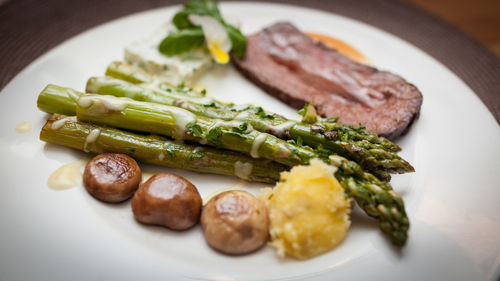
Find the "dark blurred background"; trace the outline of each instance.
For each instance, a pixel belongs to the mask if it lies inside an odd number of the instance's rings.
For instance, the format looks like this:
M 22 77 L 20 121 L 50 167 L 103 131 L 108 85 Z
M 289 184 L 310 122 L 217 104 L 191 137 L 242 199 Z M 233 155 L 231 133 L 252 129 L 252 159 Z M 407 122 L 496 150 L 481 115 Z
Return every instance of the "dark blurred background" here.
M 271 0 L 275 2 L 303 6 L 330 12 L 352 18 L 369 24 L 393 34 L 414 45 L 441 62 L 468 84 L 490 109 L 500 124 L 500 94 L 498 86 L 498 77 L 500 77 L 500 0 L 307 0 Z M 27 65 L 41 55 L 66 40 L 90 28 L 120 17 L 150 9 L 182 3 L 182 0 L 0 0 L 0 90 Z
M 500 57 L 500 0 L 405 0 L 403 1 L 413 5 L 435 16 L 452 24 L 483 44 Z

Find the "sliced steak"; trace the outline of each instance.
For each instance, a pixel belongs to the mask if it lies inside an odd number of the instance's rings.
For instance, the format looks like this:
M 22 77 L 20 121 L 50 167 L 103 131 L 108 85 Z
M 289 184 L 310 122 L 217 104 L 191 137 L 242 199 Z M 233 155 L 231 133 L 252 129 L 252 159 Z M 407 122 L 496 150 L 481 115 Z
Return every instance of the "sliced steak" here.
M 422 101 L 422 96 L 417 88 L 397 75 L 355 62 L 334 50 L 328 48 L 320 43 L 316 43 L 289 23 L 277 23 L 252 36 L 247 37 L 247 49 L 244 58 L 232 61 L 240 72 L 267 92 L 277 97 L 293 107 L 300 108 L 306 103 L 313 102 L 319 114 L 328 117 L 340 117 L 339 122 L 356 126 L 360 123 L 367 127 L 370 131 L 389 138 L 394 138 L 404 133 L 418 115 Z

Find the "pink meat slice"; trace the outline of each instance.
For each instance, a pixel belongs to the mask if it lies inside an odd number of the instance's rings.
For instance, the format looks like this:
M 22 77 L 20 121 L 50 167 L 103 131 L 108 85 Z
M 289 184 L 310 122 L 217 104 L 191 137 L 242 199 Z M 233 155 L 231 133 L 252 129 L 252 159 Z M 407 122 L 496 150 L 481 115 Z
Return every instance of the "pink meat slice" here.
M 422 95 L 416 87 L 397 75 L 355 62 L 334 50 L 328 48 L 321 44 L 316 43 L 291 24 L 286 22 L 275 24 L 254 35 L 247 37 L 247 50 L 245 56 L 239 60 L 233 60 L 235 65 L 240 72 L 267 92 L 295 108 L 300 108 L 306 103 L 313 102 L 319 114 L 325 117 L 339 117 L 339 122 L 357 126 L 361 123 L 369 130 L 379 135 L 393 139 L 406 132 L 411 124 L 418 116 L 422 102 Z

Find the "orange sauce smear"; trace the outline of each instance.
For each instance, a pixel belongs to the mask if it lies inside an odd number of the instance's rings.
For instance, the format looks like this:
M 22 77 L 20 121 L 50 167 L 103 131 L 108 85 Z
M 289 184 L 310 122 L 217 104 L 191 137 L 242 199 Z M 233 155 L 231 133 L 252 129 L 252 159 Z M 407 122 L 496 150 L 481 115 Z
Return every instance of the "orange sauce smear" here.
M 369 64 L 369 60 L 360 52 L 356 49 L 350 45 L 340 40 L 326 35 L 310 32 L 305 32 L 306 35 L 311 38 L 316 42 L 320 42 L 324 44 L 328 47 L 336 50 L 340 53 L 346 56 L 359 63 Z

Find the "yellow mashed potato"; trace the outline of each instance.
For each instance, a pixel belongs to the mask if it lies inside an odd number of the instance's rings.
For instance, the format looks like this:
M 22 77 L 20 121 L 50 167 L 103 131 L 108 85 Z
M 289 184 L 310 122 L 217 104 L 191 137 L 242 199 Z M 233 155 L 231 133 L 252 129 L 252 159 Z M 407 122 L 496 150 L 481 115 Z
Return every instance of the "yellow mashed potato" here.
M 323 163 L 321 160 L 313 159 L 309 166 L 296 166 L 289 172 L 282 172 L 281 180 L 274 189 L 267 188 L 262 190 L 261 198 L 265 201 L 269 212 L 271 244 L 277 250 L 279 257 L 289 256 L 302 260 L 322 254 L 332 249 L 342 241 L 347 232 L 350 225 L 349 217 L 351 205 L 350 200 L 345 197 L 344 191 L 334 176 L 336 169 Z

